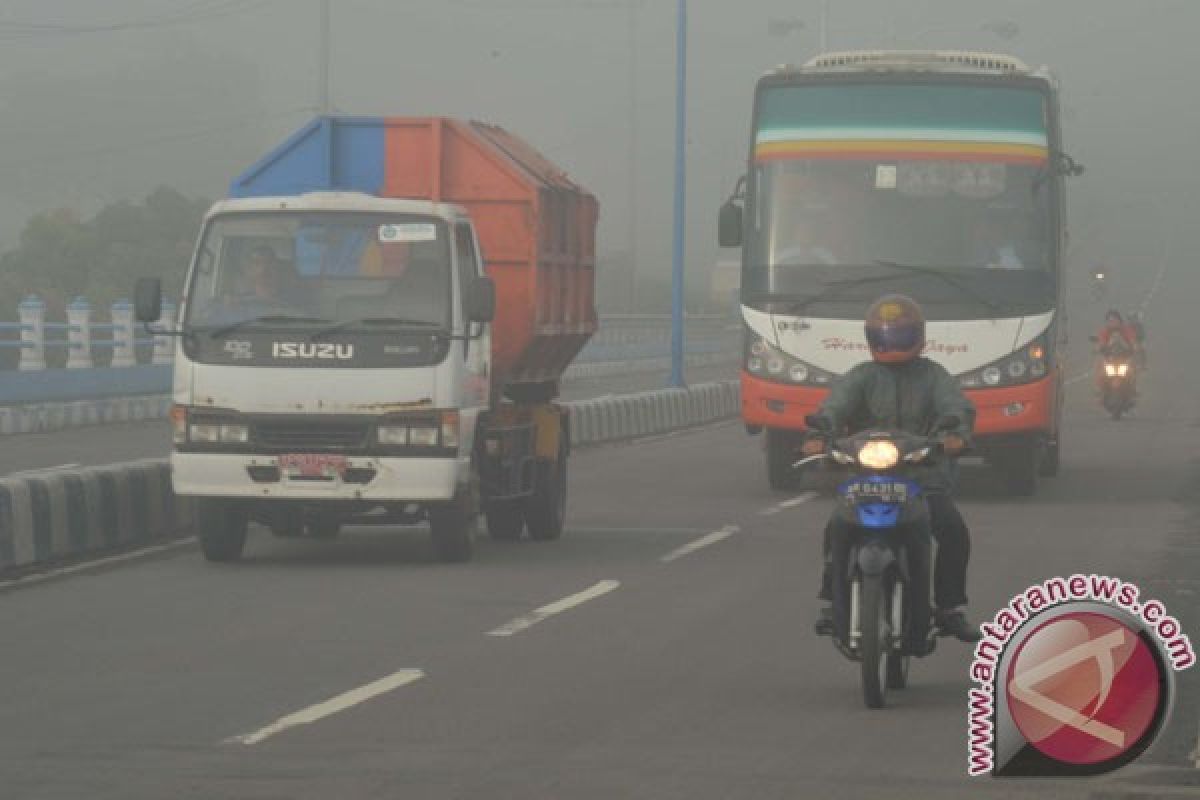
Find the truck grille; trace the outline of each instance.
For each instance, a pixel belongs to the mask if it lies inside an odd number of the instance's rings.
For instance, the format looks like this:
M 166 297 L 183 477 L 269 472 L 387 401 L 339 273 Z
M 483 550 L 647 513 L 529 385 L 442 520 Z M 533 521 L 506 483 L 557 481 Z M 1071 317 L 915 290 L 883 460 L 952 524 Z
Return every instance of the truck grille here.
M 254 427 L 254 437 L 257 443 L 270 449 L 291 452 L 309 452 L 327 450 L 345 450 L 366 447 L 369 430 L 368 424 L 353 422 L 316 422 L 311 420 L 288 422 L 278 421 L 257 423 Z

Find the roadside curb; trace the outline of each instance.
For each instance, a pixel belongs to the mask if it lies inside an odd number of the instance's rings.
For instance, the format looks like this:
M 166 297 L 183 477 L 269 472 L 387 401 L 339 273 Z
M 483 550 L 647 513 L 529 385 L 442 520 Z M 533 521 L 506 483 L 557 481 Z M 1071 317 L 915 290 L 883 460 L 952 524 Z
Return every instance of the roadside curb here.
M 97 399 L 0 407 L 0 435 L 8 435 L 49 432 L 85 426 L 166 418 L 172 400 L 169 395 L 141 395 L 134 396 L 101 398 Z
M 189 499 L 175 496 L 171 488 L 169 463 L 164 460 L 147 460 L 73 470 L 49 471 L 0 479 L 0 572 L 18 571 L 36 565 L 80 556 L 120 550 L 177 536 L 191 525 Z
M 666 389 L 565 403 L 571 418 L 571 443 L 576 446 L 595 444 L 658 434 L 709 423 L 737 415 L 740 410 L 740 390 L 737 380 L 699 384 L 683 389 Z

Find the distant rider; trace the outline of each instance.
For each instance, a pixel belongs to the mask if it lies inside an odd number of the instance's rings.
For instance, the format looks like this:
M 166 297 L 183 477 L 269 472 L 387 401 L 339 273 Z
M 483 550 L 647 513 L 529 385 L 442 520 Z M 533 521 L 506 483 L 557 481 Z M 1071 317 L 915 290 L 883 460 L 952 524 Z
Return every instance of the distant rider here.
M 943 444 L 948 460 L 927 472 L 920 481 L 928 503 L 932 533 L 938 544 L 934 576 L 935 625 L 943 632 L 966 642 L 979 641 L 979 634 L 966 618 L 966 577 L 970 547 L 969 530 L 950 494 L 953 483 L 953 459 L 964 451 L 975 421 L 975 407 L 963 394 L 957 381 L 941 366 L 921 355 L 925 345 L 925 321 L 920 307 L 908 297 L 893 294 L 876 301 L 868 311 L 865 323 L 866 338 L 873 360 L 857 365 L 832 385 L 831 392 L 816 415 L 824 417 L 831 431 L 854 433 L 866 429 L 895 429 L 918 435 L 932 435 L 934 425 L 944 417 L 958 418 L 957 428 L 944 433 Z M 833 633 L 831 565 L 844 563 L 846 536 L 840 530 L 841 523 L 831 520 L 825 531 L 825 555 L 817 630 L 823 634 Z M 824 453 L 826 441 L 813 436 L 802 445 L 805 456 Z
M 1105 357 L 1131 356 L 1140 360 L 1141 346 L 1136 328 L 1124 320 L 1118 309 L 1111 309 L 1107 312 L 1104 324 L 1095 337 L 1097 354 L 1101 357 L 1096 361 L 1095 378 L 1097 391 L 1103 391 L 1105 377 L 1103 361 Z

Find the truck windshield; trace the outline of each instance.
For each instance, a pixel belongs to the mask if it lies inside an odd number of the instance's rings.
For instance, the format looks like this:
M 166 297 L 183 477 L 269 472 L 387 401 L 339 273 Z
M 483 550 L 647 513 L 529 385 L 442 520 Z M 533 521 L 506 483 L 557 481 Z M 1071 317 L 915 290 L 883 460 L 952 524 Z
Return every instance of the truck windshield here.
M 811 285 L 813 267 L 853 269 L 883 261 L 958 271 L 967 279 L 983 270 L 1046 271 L 1052 267 L 1052 216 L 1046 167 L 1048 147 L 1042 96 L 1038 91 L 1005 87 L 938 84 L 853 84 L 770 87 L 761 95 L 755 140 L 755 190 L 751 201 L 749 283 L 772 294 L 800 291 Z
M 251 329 L 354 327 L 360 320 L 364 331 L 385 331 L 407 325 L 448 327 L 450 323 L 451 270 L 448 230 L 438 218 L 339 212 L 317 213 L 273 212 L 231 214 L 215 217 L 206 228 L 192 273 L 185 324 L 191 330 L 207 329 L 214 332 Z

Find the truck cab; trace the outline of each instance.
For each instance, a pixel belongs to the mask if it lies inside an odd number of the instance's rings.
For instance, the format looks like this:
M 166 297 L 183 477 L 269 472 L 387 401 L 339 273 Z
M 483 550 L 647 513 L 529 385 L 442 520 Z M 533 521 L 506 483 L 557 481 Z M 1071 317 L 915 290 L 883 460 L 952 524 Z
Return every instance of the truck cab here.
M 493 539 L 557 540 L 564 527 L 569 439 L 567 411 L 554 402 L 562 373 L 596 329 L 594 274 L 595 199 L 522 140 L 495 126 L 442 118 L 319 117 L 233 180 L 229 199 L 216 203 L 204 221 L 184 288 L 173 388 L 173 482 L 176 493 L 195 498 L 197 532 L 207 559 L 226 562 L 241 557 L 250 520 L 265 524 L 278 535 L 332 537 L 343 524 L 430 524 L 435 553 L 444 562 L 469 559 L 476 518 L 482 514 Z M 144 279 L 137 288 L 137 317 L 148 325 L 160 317 L 161 289 L 158 279 Z

